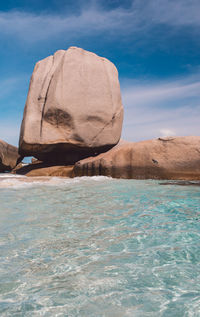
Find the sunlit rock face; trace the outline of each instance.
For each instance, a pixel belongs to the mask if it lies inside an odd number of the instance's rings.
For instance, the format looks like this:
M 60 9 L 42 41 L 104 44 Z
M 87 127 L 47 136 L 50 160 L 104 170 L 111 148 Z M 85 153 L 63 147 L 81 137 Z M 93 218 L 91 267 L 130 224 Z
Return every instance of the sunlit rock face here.
M 121 100 L 120 88 L 117 69 L 110 61 L 95 54 L 76 47 L 70 47 L 67 51 L 61 50 L 43 60 L 38 62 L 35 67 L 31 79 L 21 130 L 19 147 L 20 153 L 26 156 L 34 156 L 39 159 L 44 161 L 63 162 L 68 164 L 73 163 L 85 157 L 107 151 L 119 142 L 121 133 L 123 117 L 123 108 Z
M 1 140 L 0 141 L 0 172 L 11 171 L 17 164 L 17 163 L 21 161 L 21 159 L 18 152 L 18 148 L 7 143 Z
M 103 175 L 117 178 L 154 179 L 195 180 L 200 180 L 200 137 L 196 136 L 189 136 L 187 137 L 166 137 L 148 141 L 136 142 L 135 143 L 122 141 L 110 150 L 95 157 L 87 158 L 76 163 L 74 169 L 74 176 L 84 176 Z

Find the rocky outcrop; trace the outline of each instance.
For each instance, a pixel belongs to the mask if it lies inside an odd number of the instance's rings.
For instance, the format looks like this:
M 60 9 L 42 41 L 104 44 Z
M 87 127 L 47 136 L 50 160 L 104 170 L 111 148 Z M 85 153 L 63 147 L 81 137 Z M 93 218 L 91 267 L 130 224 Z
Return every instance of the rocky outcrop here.
M 120 138 L 123 118 L 123 109 L 121 101 L 120 89 L 117 69 L 110 61 L 95 54 L 76 47 L 70 47 L 67 51 L 61 50 L 37 63 L 34 69 L 30 84 L 21 130 L 19 148 L 21 154 L 25 156 L 32 156 L 44 161 L 71 164 L 83 158 L 103 152 L 108 150 L 118 143 Z
M 134 143 L 126 142 L 121 142 L 109 151 L 105 153 L 101 154 L 96 157 L 91 157 L 80 161 L 75 164 L 74 171 L 75 176 L 84 176 L 103 175 L 117 178 L 154 179 L 200 180 L 200 137 L 187 136 L 189 137 L 160 138 L 153 140 Z
M 22 158 L 20 156 L 18 152 L 18 148 L 7 143 L 1 140 L 0 141 L 0 172 L 10 171 L 16 166 L 18 162 L 20 162 Z

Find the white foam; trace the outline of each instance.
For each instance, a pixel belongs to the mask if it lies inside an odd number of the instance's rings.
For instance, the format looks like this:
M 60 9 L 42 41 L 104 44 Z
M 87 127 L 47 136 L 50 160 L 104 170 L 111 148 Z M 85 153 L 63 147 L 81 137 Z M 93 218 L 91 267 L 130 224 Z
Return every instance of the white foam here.
M 74 185 L 78 183 L 96 181 L 104 181 L 111 180 L 112 178 L 104 176 L 81 177 L 72 178 L 56 177 L 40 176 L 42 177 L 29 177 L 20 175 L 6 174 L 0 174 L 0 188 L 12 188 L 16 189 L 33 187 L 42 186 L 61 186 L 69 184 Z
M 23 175 L 19 175 L 8 173 L 0 173 L 0 178 L 20 178 L 23 177 L 21 178 L 25 177 Z
M 81 177 L 75 177 L 74 180 L 78 180 L 78 179 L 80 180 L 93 181 L 93 180 L 98 181 L 110 180 L 114 179 L 112 177 L 104 176 L 83 176 Z

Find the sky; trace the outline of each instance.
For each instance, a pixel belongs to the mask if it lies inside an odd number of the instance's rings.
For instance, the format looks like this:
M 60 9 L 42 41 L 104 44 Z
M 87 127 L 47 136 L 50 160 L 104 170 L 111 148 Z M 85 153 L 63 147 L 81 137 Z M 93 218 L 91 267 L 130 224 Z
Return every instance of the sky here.
M 200 123 L 200 0 L 89 0 L 9 0 L 0 2 L 0 138 L 14 145 L 18 144 L 19 133 L 31 75 L 36 62 L 52 54 L 59 49 L 66 49 L 71 46 L 77 46 L 93 52 L 110 60 L 115 64 L 118 70 L 123 104 L 125 110 L 122 138 L 132 142 L 166 136 L 199 135 Z

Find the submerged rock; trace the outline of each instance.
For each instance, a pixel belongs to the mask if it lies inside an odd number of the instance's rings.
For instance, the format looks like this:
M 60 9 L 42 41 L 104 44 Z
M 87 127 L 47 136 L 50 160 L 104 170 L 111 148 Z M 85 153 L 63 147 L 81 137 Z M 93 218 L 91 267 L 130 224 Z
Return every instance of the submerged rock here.
M 7 143 L 1 140 L 0 141 L 0 172 L 11 171 L 22 159 L 20 156 L 18 152 L 18 148 Z
M 187 181 L 182 180 L 178 181 L 173 181 L 163 182 L 159 184 L 162 185 L 167 185 L 165 186 L 169 185 L 172 186 L 170 185 L 187 186 L 198 186 L 199 188 L 200 184 L 200 181 Z
M 74 171 L 75 176 L 84 176 L 103 175 L 117 178 L 154 179 L 196 180 L 200 180 L 200 137 L 187 136 L 189 137 L 184 137 L 162 138 L 134 143 L 128 142 L 121 142 L 116 146 L 107 152 L 99 155 L 96 157 L 91 157 L 80 161 L 75 164 Z
M 83 158 L 103 152 L 108 150 L 118 143 L 120 138 L 123 118 L 123 107 L 121 101 L 120 89 L 117 69 L 110 61 L 95 54 L 76 47 L 70 47 L 67 51 L 61 50 L 43 60 L 38 62 L 34 69 L 30 84 L 21 130 L 19 148 L 21 154 L 25 156 L 33 156 L 41 160 L 45 161 L 69 164 L 73 163 Z

